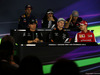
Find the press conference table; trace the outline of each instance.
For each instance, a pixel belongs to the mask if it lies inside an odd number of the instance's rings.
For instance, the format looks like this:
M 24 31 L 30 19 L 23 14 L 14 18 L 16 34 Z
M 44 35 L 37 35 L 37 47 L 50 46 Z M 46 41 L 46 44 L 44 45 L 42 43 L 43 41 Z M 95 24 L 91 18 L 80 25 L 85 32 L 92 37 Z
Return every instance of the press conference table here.
M 26 56 L 30 55 L 34 55 L 38 57 L 42 62 L 44 64 L 46 64 L 51 63 L 60 58 L 64 57 L 65 58 L 71 59 L 75 57 L 73 54 L 81 52 L 86 52 L 93 51 L 97 50 L 94 48 L 96 48 L 100 49 L 100 46 L 86 46 L 86 44 L 82 43 L 84 44 L 78 44 L 72 43 L 74 44 L 69 43 L 63 44 L 52 44 L 54 43 L 48 44 L 44 43 L 41 43 L 37 44 L 19 44 L 21 45 L 17 46 L 19 48 L 15 51 L 18 52 L 16 54 L 20 59 L 21 60 Z M 98 53 L 91 54 L 94 55 L 100 53 L 100 52 L 96 52 Z M 72 55 L 73 55 L 73 56 L 71 56 L 71 58 L 69 56 L 69 55 Z M 92 50 L 89 50 L 90 47 Z M 66 57 L 63 56 L 66 55 Z M 86 55 L 87 57 L 87 54 Z M 67 56 L 68 55 L 68 58 Z

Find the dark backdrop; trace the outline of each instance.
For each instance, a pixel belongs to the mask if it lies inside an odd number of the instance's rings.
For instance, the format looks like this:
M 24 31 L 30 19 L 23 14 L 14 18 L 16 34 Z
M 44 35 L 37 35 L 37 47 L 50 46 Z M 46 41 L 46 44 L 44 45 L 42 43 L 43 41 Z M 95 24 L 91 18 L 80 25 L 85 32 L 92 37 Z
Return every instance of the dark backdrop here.
M 20 15 L 24 13 L 24 11 L 25 5 L 29 4 L 32 5 L 33 8 L 32 13 L 39 21 L 39 27 L 41 27 L 41 19 L 45 14 L 46 10 L 50 8 L 54 10 L 54 13 L 57 18 L 61 17 L 66 18 L 68 18 L 72 12 L 74 10 L 78 10 L 80 14 L 80 16 L 84 19 L 88 21 L 88 23 L 94 22 L 98 22 L 98 24 L 92 24 L 88 26 L 100 25 L 100 0 L 0 0 L 0 37 L 1 37 L 6 34 L 8 33 L 9 35 L 10 29 L 16 29 L 18 26 L 18 19 Z

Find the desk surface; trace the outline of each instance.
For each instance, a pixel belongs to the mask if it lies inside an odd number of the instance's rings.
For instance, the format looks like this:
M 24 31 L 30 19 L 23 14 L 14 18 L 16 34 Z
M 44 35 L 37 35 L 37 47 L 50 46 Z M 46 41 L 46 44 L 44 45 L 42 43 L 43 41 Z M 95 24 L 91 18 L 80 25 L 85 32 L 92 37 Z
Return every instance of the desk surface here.
M 100 49 L 100 46 L 86 46 L 86 44 L 69 44 L 71 43 L 63 44 L 46 44 L 40 43 L 42 44 L 19 44 L 21 45 L 17 47 L 19 47 L 17 51 L 17 55 L 20 57 L 20 60 L 26 56 L 29 55 L 34 55 L 40 58 L 40 60 L 44 63 L 51 62 L 65 55 L 68 55 L 70 52 L 71 54 L 82 52 L 95 51 L 96 47 L 98 49 Z M 71 57 L 73 58 L 76 56 Z M 68 59 L 70 58 L 69 56 Z M 74 50 L 74 53 L 73 52 Z
M 37 56 L 41 61 L 43 65 L 44 63 L 43 70 L 45 74 L 50 73 L 50 70 L 52 66 L 51 64 L 53 64 L 57 59 L 61 58 L 65 58 L 70 60 L 74 60 L 80 68 L 82 74 L 87 72 L 88 70 L 85 69 L 87 69 L 95 67 L 99 65 L 98 63 L 100 62 L 99 59 L 100 61 L 100 46 L 66 46 L 66 44 L 58 44 L 60 45 L 56 44 L 51 45 L 53 44 L 41 44 L 43 45 L 39 44 L 41 45 L 37 44 L 21 44 L 19 47 L 18 45 L 19 49 L 17 50 L 17 54 L 20 58 L 20 60 L 24 58 L 24 57 L 29 55 L 33 55 Z M 89 69 L 89 72 L 93 72 L 91 71 Z M 98 69 L 97 67 L 96 69 Z

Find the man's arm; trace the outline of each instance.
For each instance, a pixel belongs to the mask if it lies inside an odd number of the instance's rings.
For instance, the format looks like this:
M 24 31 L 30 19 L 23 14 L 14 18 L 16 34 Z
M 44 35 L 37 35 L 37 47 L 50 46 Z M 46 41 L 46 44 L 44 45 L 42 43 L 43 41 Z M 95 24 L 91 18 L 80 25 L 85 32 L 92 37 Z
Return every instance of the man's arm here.
M 23 18 L 21 17 L 19 18 L 18 29 L 22 29 L 23 27 Z
M 29 44 L 34 42 L 34 40 L 28 40 L 27 43 Z
M 54 42 L 53 36 L 54 30 L 50 32 L 49 36 L 50 42 Z
M 44 41 L 38 38 L 35 38 L 35 40 L 38 44 L 38 42 L 42 42 Z
M 69 25 L 72 19 L 72 15 L 70 15 L 70 17 L 69 21 L 66 21 L 64 28 L 69 28 Z
M 56 20 L 52 17 L 54 16 L 52 16 L 47 19 L 50 21 L 54 21 Z
M 94 35 L 93 33 L 93 37 L 92 42 L 96 42 L 96 40 Z
M 35 38 L 34 40 L 28 40 L 27 42 L 28 44 L 33 43 L 43 42 L 43 40 L 39 40 L 39 38 Z
M 78 36 L 78 32 L 75 37 L 75 42 L 79 42 Z
M 43 18 L 41 22 L 42 28 L 47 28 L 48 26 L 48 21 L 44 19 Z
M 27 42 L 28 44 L 32 43 L 36 43 L 39 42 L 39 39 L 37 38 L 33 40 L 28 40 Z

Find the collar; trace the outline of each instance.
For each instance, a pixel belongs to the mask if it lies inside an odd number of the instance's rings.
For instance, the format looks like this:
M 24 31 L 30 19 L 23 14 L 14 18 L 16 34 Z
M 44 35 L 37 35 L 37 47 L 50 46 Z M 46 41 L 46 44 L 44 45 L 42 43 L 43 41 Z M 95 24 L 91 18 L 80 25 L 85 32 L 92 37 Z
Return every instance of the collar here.
M 89 33 L 90 31 L 88 29 L 86 33 Z M 85 33 L 83 30 L 82 33 Z
M 32 15 L 31 13 L 29 17 L 33 16 Z M 25 12 L 25 16 L 28 17 L 26 14 Z
M 61 30 L 58 29 L 58 26 L 57 29 L 59 31 L 63 31 L 63 29 Z

